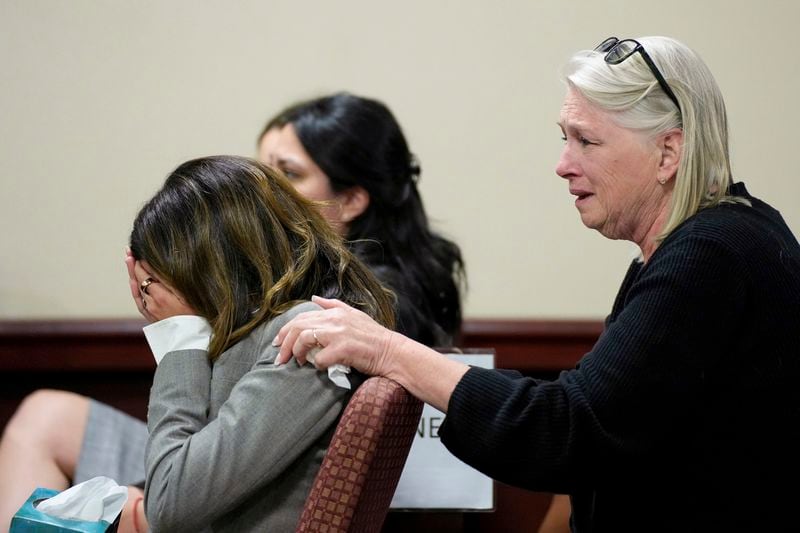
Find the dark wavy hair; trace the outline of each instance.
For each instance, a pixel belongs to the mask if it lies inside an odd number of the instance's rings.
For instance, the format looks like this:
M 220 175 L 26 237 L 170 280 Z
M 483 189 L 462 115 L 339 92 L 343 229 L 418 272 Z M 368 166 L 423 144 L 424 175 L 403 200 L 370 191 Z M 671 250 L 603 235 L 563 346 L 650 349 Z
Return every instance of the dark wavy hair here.
M 324 219 L 314 204 L 300 195 L 281 173 L 254 160 L 232 156 L 216 156 L 187 161 L 171 173 L 162 187 L 137 215 L 130 238 L 131 250 L 135 258 L 146 260 L 158 276 L 180 292 L 193 309 L 209 321 L 213 332 L 208 356 L 213 360 L 260 324 L 273 318 L 314 295 L 339 298 L 390 327 L 394 324 L 391 293 L 383 288 L 374 274 L 351 254 L 341 238 Z
M 305 150 L 329 179 L 332 189 L 337 192 L 359 185 L 369 193 L 370 201 L 364 213 L 350 223 L 347 239 L 351 250 L 369 266 L 383 282 L 398 294 L 397 330 L 427 345 L 448 345 L 459 332 L 462 320 L 460 291 L 465 285 L 464 265 L 459 246 L 431 230 L 417 186 L 421 170 L 418 161 L 410 151 L 400 126 L 388 108 L 379 101 L 346 93 L 332 95 L 297 103 L 287 108 L 268 122 L 259 136 L 259 142 L 269 130 L 291 124 Z

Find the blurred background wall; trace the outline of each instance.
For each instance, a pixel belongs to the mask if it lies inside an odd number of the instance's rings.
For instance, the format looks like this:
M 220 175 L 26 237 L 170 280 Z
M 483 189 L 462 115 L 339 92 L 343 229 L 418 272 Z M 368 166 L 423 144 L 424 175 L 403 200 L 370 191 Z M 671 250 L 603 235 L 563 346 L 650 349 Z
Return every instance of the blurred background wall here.
M 794 37 L 800 6 L 795 0 L 748 2 L 726 0 L 653 2 L 562 0 L 515 1 L 440 0 L 303 2 L 298 0 L 245 1 L 0 0 L 0 318 L 108 318 L 137 316 L 129 297 L 122 257 L 133 216 L 173 168 L 188 158 L 223 153 L 254 155 L 257 134 L 268 116 L 292 101 L 344 89 L 383 100 L 394 111 L 423 167 L 421 190 L 434 226 L 463 246 L 470 282 L 465 312 L 467 317 L 599 318 L 605 315 L 635 249 L 630 243 L 609 241 L 582 226 L 566 184 L 553 172 L 561 147 L 558 113 L 564 90 L 557 73 L 572 51 L 592 47 L 609 35 L 624 37 L 661 34 L 679 38 L 704 56 L 726 96 L 731 127 L 734 174 L 748 183 L 749 190 L 779 208 L 796 234 L 800 234 L 800 177 L 795 166 L 800 86 Z

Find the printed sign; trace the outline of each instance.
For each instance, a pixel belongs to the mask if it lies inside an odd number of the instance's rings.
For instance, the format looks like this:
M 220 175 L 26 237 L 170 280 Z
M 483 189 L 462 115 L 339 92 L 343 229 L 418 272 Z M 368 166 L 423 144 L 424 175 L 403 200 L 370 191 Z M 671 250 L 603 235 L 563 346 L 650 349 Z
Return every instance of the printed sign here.
M 425 404 L 414 441 L 391 505 L 392 509 L 442 509 L 488 511 L 494 509 L 494 489 L 493 480 L 467 465 L 451 454 L 441 442 L 437 432 L 446 416 L 440 411 Z M 486 368 L 494 368 L 494 351 L 489 349 L 466 350 L 462 353 L 446 353 L 448 357 L 469 365 Z

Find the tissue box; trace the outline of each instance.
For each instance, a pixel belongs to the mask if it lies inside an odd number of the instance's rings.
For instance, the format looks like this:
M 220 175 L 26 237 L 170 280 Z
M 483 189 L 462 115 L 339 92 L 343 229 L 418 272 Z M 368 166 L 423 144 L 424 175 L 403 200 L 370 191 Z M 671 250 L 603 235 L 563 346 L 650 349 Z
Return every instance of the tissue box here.
M 37 510 L 34 504 L 42 500 L 55 496 L 60 491 L 44 488 L 37 488 L 14 516 L 13 516 L 9 533 L 70 533 L 74 532 L 87 533 L 111 533 L 117 531 L 121 513 L 117 517 L 113 524 L 105 521 L 90 522 L 77 520 L 70 520 L 62 519 L 48 515 Z

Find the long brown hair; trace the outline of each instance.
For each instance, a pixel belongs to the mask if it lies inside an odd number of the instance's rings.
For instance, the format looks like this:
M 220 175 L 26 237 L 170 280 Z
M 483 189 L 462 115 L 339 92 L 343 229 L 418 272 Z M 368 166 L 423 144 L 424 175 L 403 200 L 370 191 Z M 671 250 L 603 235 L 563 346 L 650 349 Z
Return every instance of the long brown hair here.
M 136 216 L 130 240 L 133 257 L 147 261 L 158 276 L 181 293 L 191 307 L 209 321 L 213 332 L 208 354 L 212 360 L 263 322 L 271 319 L 313 295 L 338 298 L 368 314 L 388 328 L 394 325 L 391 292 L 383 288 L 371 272 L 348 251 L 342 240 L 322 217 L 314 203 L 302 197 L 281 174 L 247 157 L 215 156 L 191 160 L 181 165 L 168 177 L 164 185 Z

